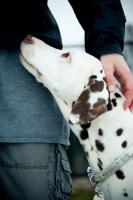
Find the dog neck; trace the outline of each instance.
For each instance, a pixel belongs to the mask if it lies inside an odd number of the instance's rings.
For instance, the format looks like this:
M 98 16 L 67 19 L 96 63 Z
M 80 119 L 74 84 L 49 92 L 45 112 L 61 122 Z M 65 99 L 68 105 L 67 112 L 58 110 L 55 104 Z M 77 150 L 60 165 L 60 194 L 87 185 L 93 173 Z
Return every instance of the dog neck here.
M 61 112 L 63 115 L 66 121 L 69 123 L 70 113 L 72 108 L 72 104 L 68 103 L 69 102 L 64 101 L 57 96 L 58 95 L 53 94 L 54 97 L 58 105 L 60 110 L 61 110 Z
M 88 129 L 87 125 L 89 122 L 87 124 L 82 125 L 80 124 L 74 124 L 70 123 L 70 116 L 72 108 L 72 103 L 70 104 L 66 102 L 65 102 L 57 96 L 55 94 L 54 97 L 65 119 L 69 124 L 71 128 L 78 138 L 81 144 L 85 149 L 85 152 L 88 151 L 88 147 L 90 149 L 92 145 L 91 142 L 92 141 L 96 141 L 98 137 L 100 137 L 103 139 L 104 137 L 108 139 L 107 140 L 111 141 L 112 135 L 107 133 L 109 132 L 108 128 L 112 122 L 113 126 L 115 124 L 114 130 L 120 129 L 121 125 L 122 127 L 119 117 L 121 117 L 123 118 L 123 122 L 126 118 L 127 115 L 129 118 L 129 113 L 130 111 L 128 110 L 123 113 L 123 103 L 125 99 L 122 94 L 119 90 L 120 89 L 116 88 L 115 92 L 110 93 L 110 101 L 108 101 L 106 106 L 108 107 L 109 106 L 109 110 L 106 112 L 102 114 L 95 119 L 91 121 L 90 122 L 92 125 Z M 117 104 L 117 106 L 113 100 L 115 95 L 117 94 L 118 96 L 118 92 L 121 96 L 122 97 L 118 97 L 116 102 Z M 89 135 L 90 140 L 83 138 L 82 137 L 82 133 L 86 135 L 84 135 L 86 138 L 87 130 L 90 134 Z M 99 131 L 103 129 L 106 131 L 103 134 Z M 92 127 L 96 127 L 94 131 Z M 107 126 L 107 130 L 105 130 L 106 128 Z M 90 133 L 93 132 L 93 134 Z M 115 143 L 115 141 L 112 142 Z M 117 116 L 116 114 L 117 112 Z M 106 127 L 105 125 L 106 123 Z

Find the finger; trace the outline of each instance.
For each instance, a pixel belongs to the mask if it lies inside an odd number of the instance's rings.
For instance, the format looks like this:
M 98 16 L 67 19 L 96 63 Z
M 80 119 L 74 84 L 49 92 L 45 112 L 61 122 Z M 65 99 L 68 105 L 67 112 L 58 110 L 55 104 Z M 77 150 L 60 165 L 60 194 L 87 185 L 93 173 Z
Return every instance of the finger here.
M 116 83 L 114 75 L 115 68 L 113 67 L 115 67 L 114 62 L 114 58 L 115 54 L 111 55 L 113 54 L 105 54 L 107 55 L 102 55 L 100 58 L 101 62 L 103 66 L 106 77 L 106 81 L 107 85 L 109 91 L 112 92 L 116 89 Z M 112 58 L 113 56 L 113 60 Z
M 112 92 L 115 90 L 116 86 L 116 80 L 115 82 L 113 67 L 111 66 L 109 67 L 110 66 L 105 67 L 107 66 L 103 66 L 104 68 L 104 69 L 106 76 L 106 80 L 107 86 L 109 91 Z
M 130 81 L 125 87 L 125 88 L 123 92 L 124 95 L 126 99 L 123 106 L 124 108 L 125 111 L 129 106 L 129 108 L 133 106 L 131 105 L 133 100 L 133 89 L 131 89 L 131 86 Z
M 133 100 L 133 77 L 131 71 L 130 72 L 129 68 L 126 67 L 126 70 L 120 70 L 119 71 L 119 76 L 116 77 L 119 82 L 120 82 L 122 90 L 122 92 L 126 99 L 123 106 L 125 111 L 129 106 L 130 109 L 130 105 L 132 107 L 131 105 Z M 124 69 L 125 66 L 123 66 L 122 69 Z
M 132 100 L 131 98 L 128 99 L 127 97 L 126 99 L 123 106 L 125 111 L 126 109 L 127 111 L 128 106 L 131 111 L 131 109 L 130 108 Z
M 132 113 L 133 109 L 133 101 L 132 101 L 129 107 L 129 108 Z

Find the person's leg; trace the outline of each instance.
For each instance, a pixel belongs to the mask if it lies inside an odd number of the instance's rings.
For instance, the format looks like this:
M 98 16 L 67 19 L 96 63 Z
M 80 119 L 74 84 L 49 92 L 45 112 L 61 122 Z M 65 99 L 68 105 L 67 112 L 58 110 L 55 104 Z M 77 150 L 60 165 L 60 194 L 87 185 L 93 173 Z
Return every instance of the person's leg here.
M 70 195 L 72 192 L 72 187 L 70 175 L 70 169 L 65 150 L 65 148 L 63 145 L 34 143 L 29 143 L 27 144 L 0 144 L 0 199 L 3 200 L 46 200 L 50 200 L 48 199 L 54 200 L 58 199 L 68 200 Z

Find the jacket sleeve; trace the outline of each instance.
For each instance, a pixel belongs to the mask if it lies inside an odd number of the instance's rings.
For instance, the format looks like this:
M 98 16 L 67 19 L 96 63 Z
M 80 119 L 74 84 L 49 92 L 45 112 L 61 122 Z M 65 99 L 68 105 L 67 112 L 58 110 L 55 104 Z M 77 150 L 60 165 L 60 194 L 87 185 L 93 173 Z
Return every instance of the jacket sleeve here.
M 73 0 L 69 0 L 70 3 L 76 15 L 78 20 L 85 32 L 85 48 L 86 52 L 91 54 L 98 58 L 102 55 L 104 54 L 113 53 L 118 53 L 122 54 L 124 44 L 125 24 L 126 20 L 120 0 L 85 0 L 79 1 Z

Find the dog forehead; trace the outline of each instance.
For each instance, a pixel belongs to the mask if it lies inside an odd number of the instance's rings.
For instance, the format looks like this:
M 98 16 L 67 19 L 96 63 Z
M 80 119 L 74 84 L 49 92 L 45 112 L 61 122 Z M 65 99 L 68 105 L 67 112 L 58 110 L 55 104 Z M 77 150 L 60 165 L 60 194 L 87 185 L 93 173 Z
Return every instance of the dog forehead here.
M 91 56 L 91 55 L 87 53 L 82 51 L 82 52 L 78 50 L 74 49 L 75 50 L 70 50 L 70 54 L 73 58 L 74 59 L 79 63 L 83 65 L 84 64 L 89 66 L 89 64 L 95 65 L 99 65 L 99 60 L 93 56 Z
M 82 52 L 78 50 L 72 49 L 67 50 L 69 51 L 65 51 L 59 52 L 63 54 L 58 58 L 60 61 L 60 67 L 62 68 L 63 65 L 66 66 L 66 71 L 69 71 L 70 69 L 70 73 L 79 73 L 79 76 L 84 76 L 84 77 L 87 81 L 87 79 L 91 73 L 92 75 L 93 70 L 97 68 L 98 68 L 99 74 L 102 69 L 103 71 L 103 68 L 100 61 L 96 58 L 85 52 Z M 69 53 L 69 57 L 67 58 L 63 58 L 65 57 L 61 56 L 65 54 L 68 55 Z M 65 70 L 64 67 L 63 70 Z M 76 70 L 73 70 L 74 69 Z

